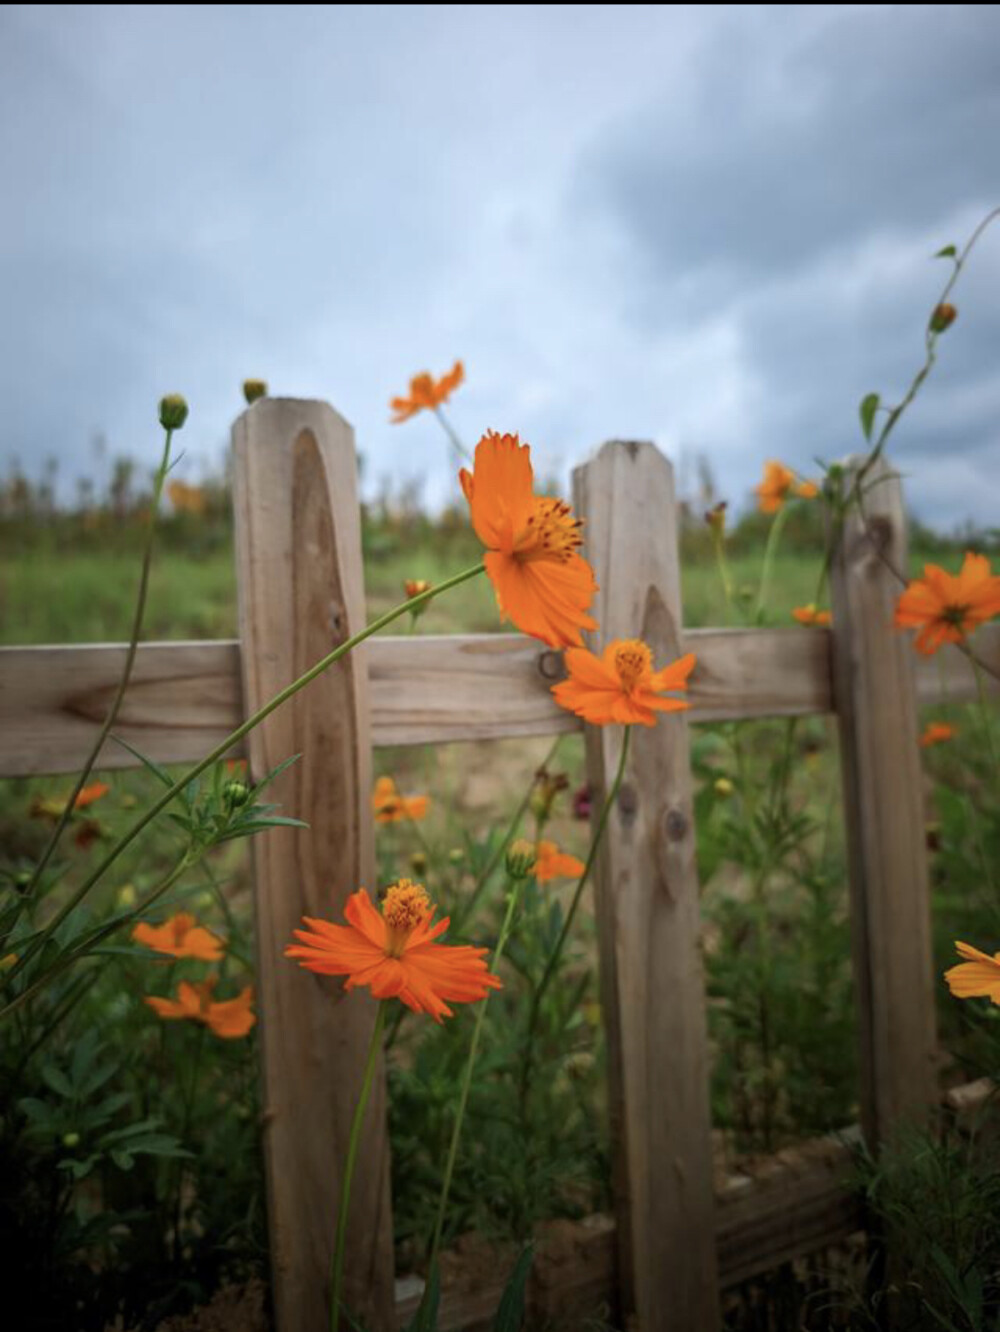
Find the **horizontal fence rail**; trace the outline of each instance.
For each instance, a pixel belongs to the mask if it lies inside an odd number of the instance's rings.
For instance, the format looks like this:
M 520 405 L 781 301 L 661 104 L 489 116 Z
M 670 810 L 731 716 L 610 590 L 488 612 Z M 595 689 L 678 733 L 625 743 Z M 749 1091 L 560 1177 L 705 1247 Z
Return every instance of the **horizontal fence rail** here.
M 375 638 L 367 644 L 373 739 L 377 747 L 525 737 L 582 729 L 580 721 L 555 705 L 548 690 L 562 674 L 560 655 L 519 634 L 498 634 Z M 124 644 L 0 648 L 0 778 L 79 771 L 114 694 L 125 658 Z M 830 713 L 835 710 L 831 680 L 831 634 L 827 629 L 767 628 L 687 630 L 683 646 L 699 656 L 690 684 L 691 722 L 703 722 Z M 138 650 L 133 676 L 115 731 L 151 759 L 165 764 L 197 761 L 243 720 L 238 641 L 144 643 Z M 950 647 L 916 663 L 918 702 L 965 701 L 975 696 L 975 678 L 968 659 Z M 1000 675 L 1000 624 L 982 627 L 974 639 L 977 656 Z M 105 768 L 131 768 L 137 762 L 127 750 L 109 740 L 98 766 Z

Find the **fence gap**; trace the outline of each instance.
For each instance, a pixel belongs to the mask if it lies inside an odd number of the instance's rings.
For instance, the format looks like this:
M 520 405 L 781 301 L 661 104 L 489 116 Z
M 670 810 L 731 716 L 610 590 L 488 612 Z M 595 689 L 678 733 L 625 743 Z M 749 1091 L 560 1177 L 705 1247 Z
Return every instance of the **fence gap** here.
M 852 944 L 860 1030 L 861 1118 L 866 1139 L 872 1149 L 887 1139 L 901 1122 L 919 1118 L 935 1099 L 935 1010 L 923 782 L 918 745 L 918 721 L 913 638 L 893 628 L 894 609 L 903 587 L 894 570 L 908 573 L 905 519 L 900 481 L 883 460 L 864 480 L 863 515 L 852 506 L 832 563 L 833 697 L 838 714 L 850 883 Z M 856 473 L 849 468 L 847 485 Z
M 324 1332 L 328 1327 L 329 1269 L 334 1240 L 336 1197 L 376 1006 L 365 993 L 343 994 L 341 981 L 309 974 L 282 955 L 303 915 L 340 919 L 346 896 L 360 886 L 375 889 L 370 728 L 366 655 L 362 647 L 337 664 L 259 726 L 249 737 L 250 768 L 256 779 L 293 754 L 302 756 L 269 790 L 284 812 L 309 822 L 309 830 L 275 828 L 253 842 L 265 1158 L 275 1313 L 279 1332 Z M 353 430 L 327 404 L 264 398 L 234 422 L 234 503 L 244 707 L 250 713 L 365 623 L 365 609 Z M 365 1325 L 379 1330 L 393 1327 L 393 1252 L 384 1076 L 380 1074 L 372 1094 L 354 1182 L 345 1267 L 345 1303 Z
M 625 1315 L 635 1315 L 643 1332 L 713 1332 L 720 1322 L 714 1207 L 708 1056 L 687 720 L 683 713 L 661 715 L 654 729 L 636 727 L 625 780 L 607 830 L 595 883 L 603 1007 L 609 1054 L 609 1091 L 621 1293 Z M 586 547 L 600 586 L 595 612 L 603 640 L 642 637 L 650 644 L 658 667 L 682 654 L 681 607 L 675 495 L 671 465 L 650 443 L 611 442 L 574 474 L 576 507 L 586 521 Z M 620 726 L 586 728 L 588 776 L 599 804 L 614 777 L 623 737 Z

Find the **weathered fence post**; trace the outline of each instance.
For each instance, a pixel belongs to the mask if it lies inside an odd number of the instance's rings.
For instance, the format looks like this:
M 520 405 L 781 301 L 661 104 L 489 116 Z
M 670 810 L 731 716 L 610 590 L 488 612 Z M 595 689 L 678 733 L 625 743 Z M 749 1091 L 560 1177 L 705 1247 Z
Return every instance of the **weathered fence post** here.
M 893 612 L 903 587 L 893 570 L 907 571 L 905 520 L 900 482 L 883 462 L 865 478 L 864 515 L 851 508 L 832 563 L 833 696 L 839 723 L 850 884 L 854 973 L 860 1029 L 862 1125 L 870 1147 L 882 1142 L 901 1121 L 920 1116 L 935 1099 L 935 1015 L 927 862 L 912 637 L 893 628 Z
M 683 713 L 661 715 L 653 729 L 636 726 L 626 775 L 606 835 L 595 884 L 600 950 L 602 999 L 609 1054 L 609 1084 L 621 1289 L 626 1315 L 635 1315 L 641 1332 L 710 1332 L 719 1326 L 719 1311 L 704 986 L 699 945 L 699 911 L 687 722 Z M 650 444 L 613 442 L 575 473 L 575 504 L 586 521 L 586 547 L 601 588 L 596 609 L 603 639 L 642 637 L 650 644 L 658 667 L 682 653 L 680 586 L 673 473 L 669 462 Z M 588 773 L 599 800 L 610 785 L 620 753 L 621 727 L 586 728 Z
M 272 829 L 253 841 L 258 968 L 257 996 L 263 1057 L 263 1115 L 275 1310 L 280 1332 L 319 1332 L 328 1327 L 328 1287 L 338 1186 L 376 1006 L 362 993 L 343 994 L 340 982 L 308 973 L 282 956 L 303 914 L 339 920 L 346 896 L 360 886 L 375 890 L 371 798 L 371 751 L 367 672 L 362 646 L 296 696 L 249 736 L 250 767 L 256 779 L 294 753 L 302 756 L 268 791 L 285 813 L 308 821 L 309 830 Z M 319 402 L 264 399 L 242 414 L 234 426 L 234 496 L 244 707 L 252 711 L 365 623 L 354 432 L 328 405 Z M 384 1079 L 380 1076 L 372 1095 L 354 1183 L 345 1268 L 345 1301 L 373 1332 L 394 1328 L 392 1240 Z

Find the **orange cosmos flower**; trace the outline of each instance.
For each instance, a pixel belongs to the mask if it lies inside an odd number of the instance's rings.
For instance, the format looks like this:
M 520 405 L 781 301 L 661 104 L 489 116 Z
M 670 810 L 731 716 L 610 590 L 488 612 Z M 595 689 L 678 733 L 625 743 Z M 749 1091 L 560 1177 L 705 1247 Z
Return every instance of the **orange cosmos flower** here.
M 477 446 L 473 473 L 461 469 L 460 481 L 469 506 L 474 530 L 487 549 L 484 564 L 495 591 L 502 618 L 509 618 L 519 629 L 555 648 L 581 645 L 581 629 L 596 629 L 596 622 L 586 613 L 597 587 L 591 567 L 579 554 L 581 524 L 564 501 L 534 496 L 529 446 L 520 444 L 518 436 L 487 431 Z
M 436 381 L 429 372 L 421 372 L 411 378 L 409 397 L 396 397 L 391 399 L 390 407 L 396 414 L 390 423 L 397 424 L 403 422 L 422 410 L 433 410 L 448 400 L 451 394 L 464 380 L 464 367 L 461 360 L 457 360 L 451 371 Z
M 818 611 L 814 603 L 810 603 L 804 606 L 793 609 L 791 613 L 794 619 L 801 624 L 808 626 L 829 626 L 832 622 L 832 613 L 828 610 Z
M 306 929 L 294 931 L 301 943 L 287 947 L 285 955 L 298 960 L 303 967 L 319 974 L 346 976 L 345 990 L 367 985 L 377 999 L 397 997 L 413 1011 L 427 1013 L 439 1021 L 453 1014 L 448 1002 L 471 1002 L 484 998 L 489 989 L 502 988 L 499 979 L 488 971 L 484 957 L 488 949 L 465 946 L 450 946 L 434 942 L 445 932 L 450 922 L 447 917 L 433 925 L 434 910 L 423 887 L 404 878 L 387 889 L 380 914 L 362 888 L 350 896 L 345 907 L 346 926 L 304 917 Z
M 30 811 L 32 817 L 48 819 L 55 822 L 63 815 L 68 801 L 68 797 L 34 797 Z M 110 789 L 109 784 L 98 781 L 83 787 L 77 796 L 73 806 L 74 811 L 86 808 L 104 796 Z
M 765 463 L 764 479 L 755 489 L 760 510 L 765 513 L 775 513 L 782 507 L 795 482 L 795 473 L 778 461 L 770 460 Z M 795 492 L 799 497 L 807 499 L 814 498 L 818 492 L 816 485 L 812 482 L 802 481 L 795 488 Z
M 1000 612 L 1000 577 L 991 574 L 989 560 L 984 556 L 967 552 L 960 572 L 953 576 L 937 565 L 925 565 L 923 579 L 913 580 L 899 599 L 895 614 L 895 626 L 901 628 L 920 627 L 913 646 L 924 655 L 932 655 L 945 643 L 962 643 L 970 632 Z
M 945 978 L 953 995 L 958 998 L 987 997 L 1000 1006 L 1000 952 L 990 956 L 965 943 L 956 941 L 955 945 L 958 955 L 969 960 L 946 971 Z
M 251 1009 L 253 988 L 247 987 L 236 997 L 228 1001 L 212 1002 L 211 998 L 217 978 L 211 978 L 197 984 L 180 982 L 176 1000 L 148 996 L 144 1001 L 163 1019 L 188 1019 L 203 1022 L 217 1036 L 228 1039 L 239 1038 L 246 1035 L 257 1020 Z
M 579 877 L 585 869 L 584 863 L 574 856 L 560 851 L 554 842 L 542 840 L 537 845 L 533 873 L 538 882 L 546 882 L 558 877 Z
M 920 747 L 928 747 L 954 739 L 957 729 L 947 723 L 929 723 L 919 741 Z
M 404 797 L 399 794 L 392 778 L 385 776 L 377 780 L 373 796 L 373 806 L 376 822 L 384 824 L 401 821 L 405 819 L 418 820 L 425 816 L 429 803 L 429 798 L 425 796 Z
M 611 641 L 599 657 L 583 648 L 567 650 L 565 659 L 570 678 L 554 686 L 551 691 L 559 704 L 587 721 L 598 724 L 612 723 L 654 725 L 657 711 L 675 711 L 687 709 L 690 705 L 684 700 L 659 696 L 668 691 L 684 691 L 697 658 L 689 653 L 656 673 L 652 669 L 652 650 L 641 639 Z
M 183 912 L 175 915 L 158 927 L 144 922 L 137 924 L 131 936 L 134 941 L 156 951 L 178 958 L 190 958 L 213 963 L 221 959 L 224 951 L 223 942 L 206 928 L 197 925 L 193 916 Z

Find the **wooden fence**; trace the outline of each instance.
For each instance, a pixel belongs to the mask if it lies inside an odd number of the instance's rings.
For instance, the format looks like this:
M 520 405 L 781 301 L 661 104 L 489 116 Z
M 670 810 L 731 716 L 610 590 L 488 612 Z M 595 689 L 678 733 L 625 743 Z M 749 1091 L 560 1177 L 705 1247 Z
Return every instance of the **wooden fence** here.
M 644 1332 L 710 1332 L 719 1326 L 720 1290 L 844 1237 L 860 1225 L 859 1205 L 843 1179 L 848 1141 L 825 1141 L 774 1158 L 765 1169 L 713 1188 L 706 1029 L 688 735 L 689 722 L 837 714 L 850 868 L 853 958 L 860 1029 L 862 1130 L 871 1144 L 935 1098 L 934 995 L 916 707 L 923 701 L 972 697 L 975 680 L 966 658 L 952 648 L 925 662 L 891 626 L 899 585 L 871 542 L 906 564 L 900 485 L 888 475 L 870 494 L 867 526 L 849 525 L 833 568 L 833 629 L 683 629 L 672 467 L 651 445 L 615 441 L 575 473 L 575 499 L 601 590 L 596 608 L 604 637 L 645 637 L 660 662 L 690 649 L 697 654 L 688 714 L 666 714 L 652 731 L 639 728 L 595 877 L 614 1158 L 615 1215 L 579 1229 L 533 1281 L 535 1307 L 564 1315 L 603 1296 Z M 560 655 L 521 635 L 374 638 L 270 717 L 249 739 L 251 770 L 258 774 L 294 752 L 303 757 L 277 781 L 272 797 L 310 824 L 309 831 L 275 829 L 254 843 L 265 1140 L 275 1304 L 280 1332 L 319 1332 L 323 1328 L 335 1195 L 375 1005 L 288 964 L 282 952 L 302 914 L 337 916 L 349 891 L 374 883 L 371 747 L 547 735 L 581 726 L 548 692 L 562 670 Z M 364 596 L 354 442 L 351 428 L 324 403 L 265 398 L 234 423 L 234 487 L 240 638 L 237 642 L 143 644 L 116 731 L 149 757 L 164 763 L 196 761 L 255 708 L 364 623 Z M 0 650 L 0 777 L 78 770 L 114 692 L 126 651 L 120 644 Z M 384 1077 L 378 1078 L 359 1159 L 347 1256 L 347 1300 L 377 1332 L 398 1327 L 417 1297 L 394 1273 Z M 500 1286 L 443 1301 L 443 1329 L 488 1326 Z M 587 767 L 599 802 L 616 767 L 619 728 L 587 730 Z M 977 634 L 978 655 L 1000 671 L 1000 625 Z M 101 767 L 130 766 L 128 751 L 109 743 Z

